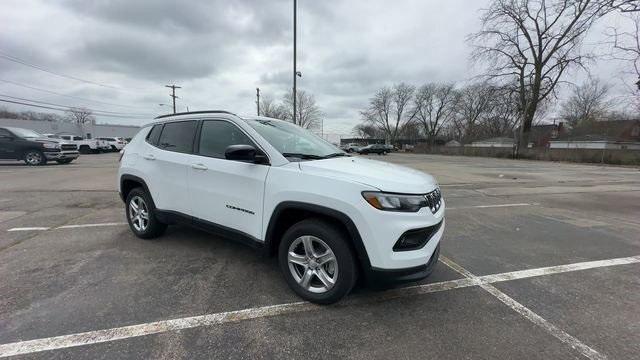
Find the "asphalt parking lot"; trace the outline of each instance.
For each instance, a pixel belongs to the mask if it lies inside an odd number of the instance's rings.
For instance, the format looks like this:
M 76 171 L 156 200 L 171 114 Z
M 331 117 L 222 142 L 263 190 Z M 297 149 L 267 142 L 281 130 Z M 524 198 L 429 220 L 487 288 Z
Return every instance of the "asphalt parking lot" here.
M 259 257 L 252 249 L 185 227 L 171 227 L 163 238 L 149 242 L 135 238 L 125 224 L 123 206 L 115 190 L 117 154 L 83 156 L 72 164 L 31 168 L 15 162 L 0 162 L 0 355 L 28 359 L 71 359 L 169 358 L 173 359 L 246 358 L 445 358 L 449 359 L 540 358 L 638 359 L 640 352 L 640 170 L 636 168 L 479 158 L 402 154 L 370 157 L 406 165 L 432 173 L 441 184 L 447 204 L 447 222 L 440 263 L 429 280 L 384 292 L 358 289 L 347 300 L 333 306 L 317 306 L 301 302 L 285 284 L 275 260 Z

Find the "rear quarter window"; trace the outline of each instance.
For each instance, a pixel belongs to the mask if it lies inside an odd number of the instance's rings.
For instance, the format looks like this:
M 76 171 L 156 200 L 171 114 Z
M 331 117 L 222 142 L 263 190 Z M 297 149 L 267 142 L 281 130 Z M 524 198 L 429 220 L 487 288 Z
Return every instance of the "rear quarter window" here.
M 158 124 L 158 125 L 153 126 L 151 130 L 149 132 L 146 138 L 146 141 L 150 144 L 156 146 L 158 142 L 159 137 L 162 130 L 162 124 Z
M 164 150 L 185 153 L 193 153 L 193 146 L 197 125 L 197 121 L 182 121 L 180 122 L 172 122 L 164 124 L 164 126 L 159 138 L 157 146 Z

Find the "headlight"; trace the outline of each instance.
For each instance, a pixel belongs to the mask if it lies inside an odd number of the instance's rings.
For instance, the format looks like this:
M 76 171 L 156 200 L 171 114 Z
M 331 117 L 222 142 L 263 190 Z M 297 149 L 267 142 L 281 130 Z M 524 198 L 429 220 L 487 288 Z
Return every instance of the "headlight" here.
M 379 210 L 405 212 L 417 212 L 422 208 L 428 206 L 427 201 L 424 195 L 406 195 L 377 192 L 363 192 L 362 194 L 365 200 L 371 205 Z
M 43 143 L 43 147 L 47 149 L 59 149 L 60 147 L 61 146 L 57 143 Z

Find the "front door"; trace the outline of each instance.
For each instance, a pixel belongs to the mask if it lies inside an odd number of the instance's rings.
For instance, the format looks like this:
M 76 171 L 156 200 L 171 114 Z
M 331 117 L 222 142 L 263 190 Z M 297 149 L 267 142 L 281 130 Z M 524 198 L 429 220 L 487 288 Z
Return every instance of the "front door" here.
M 223 120 L 203 120 L 196 153 L 189 169 L 190 195 L 194 217 L 235 230 L 240 231 L 257 239 L 261 239 L 264 189 L 266 177 L 270 168 L 268 165 L 250 163 L 225 159 L 225 149 L 231 145 L 251 145 L 256 147 L 255 143 L 239 128 L 231 122 Z

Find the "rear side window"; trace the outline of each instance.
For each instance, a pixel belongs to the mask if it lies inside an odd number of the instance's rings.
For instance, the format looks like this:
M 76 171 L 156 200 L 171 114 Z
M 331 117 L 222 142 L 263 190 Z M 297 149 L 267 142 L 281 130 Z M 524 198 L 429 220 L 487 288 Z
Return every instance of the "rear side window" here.
M 158 124 L 160 125 L 155 125 L 148 134 L 146 140 L 149 144 L 156 145 L 158 141 L 162 128 L 162 124 Z
M 74 135 L 73 140 L 80 141 L 84 139 L 81 137 L 75 136 Z
M 165 123 L 159 139 L 157 147 L 165 150 L 184 153 L 189 153 L 193 152 L 193 148 L 194 136 L 196 132 L 197 125 L 196 121 L 184 121 L 180 122 Z
M 225 158 L 224 154 L 227 147 L 231 145 L 251 145 L 255 147 L 254 143 L 249 139 L 247 135 L 236 126 L 226 121 L 210 120 L 203 121 L 200 138 L 199 147 L 199 154 L 204 156 L 220 158 Z

